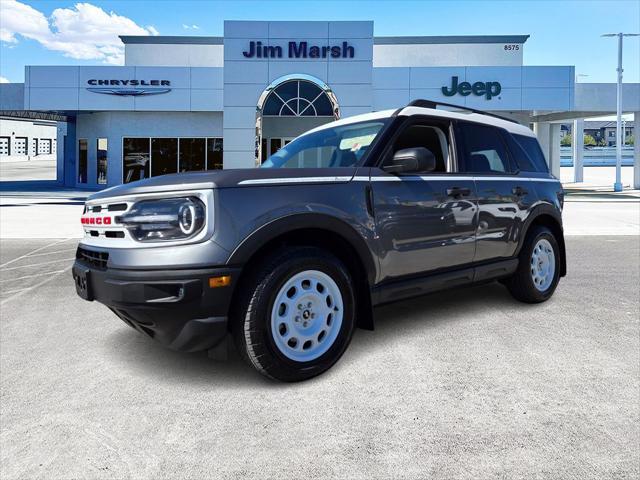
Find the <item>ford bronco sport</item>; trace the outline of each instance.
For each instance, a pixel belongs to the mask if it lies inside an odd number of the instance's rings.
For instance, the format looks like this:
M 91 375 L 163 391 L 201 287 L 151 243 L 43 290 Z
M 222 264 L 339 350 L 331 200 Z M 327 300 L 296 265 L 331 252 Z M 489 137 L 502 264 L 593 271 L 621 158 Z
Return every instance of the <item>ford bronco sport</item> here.
M 326 124 L 300 136 L 266 160 L 262 168 L 165 175 L 111 188 L 89 196 L 82 219 L 85 236 L 79 244 L 73 271 L 77 293 L 85 299 L 103 303 L 128 325 L 173 349 L 188 351 L 212 349 L 230 333 L 241 355 L 263 375 L 286 382 L 310 378 L 329 369 L 345 351 L 356 327 L 373 329 L 373 306 L 448 288 L 498 280 L 520 301 L 532 303 L 549 300 L 566 269 L 562 223 L 563 191 L 560 182 L 550 174 L 534 133 L 518 123 L 474 110 L 439 110 L 434 102 L 418 100 L 399 110 L 366 114 Z

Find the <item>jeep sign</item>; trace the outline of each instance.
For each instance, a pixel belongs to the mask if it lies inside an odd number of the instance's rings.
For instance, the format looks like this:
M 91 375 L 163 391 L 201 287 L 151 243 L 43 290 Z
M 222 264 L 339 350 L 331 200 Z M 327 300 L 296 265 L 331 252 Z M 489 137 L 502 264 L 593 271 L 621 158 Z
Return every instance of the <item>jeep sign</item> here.
M 458 77 L 453 75 L 451 87 L 443 86 L 441 90 L 444 95 L 450 97 L 458 94 L 462 96 L 467 96 L 473 93 L 475 96 L 484 96 L 488 100 L 495 96 L 499 95 L 501 91 L 501 84 L 498 82 L 476 82 L 472 84 L 468 82 L 464 82 L 458 83 Z

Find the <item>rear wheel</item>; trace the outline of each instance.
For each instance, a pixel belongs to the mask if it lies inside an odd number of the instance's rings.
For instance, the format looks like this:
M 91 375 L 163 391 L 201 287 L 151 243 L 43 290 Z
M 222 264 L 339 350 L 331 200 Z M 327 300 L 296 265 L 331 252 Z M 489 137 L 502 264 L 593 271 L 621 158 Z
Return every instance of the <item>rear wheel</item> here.
M 517 271 L 510 278 L 506 279 L 504 283 L 515 298 L 526 303 L 537 303 L 545 301 L 551 297 L 559 281 L 560 265 L 560 252 L 556 238 L 550 230 L 543 226 L 535 226 L 529 232 L 519 256 L 519 263 Z
M 345 351 L 351 339 L 355 323 L 355 299 L 349 272 L 339 260 L 328 252 L 312 247 L 293 247 L 273 253 L 255 270 L 243 287 L 246 293 L 237 306 L 233 327 L 234 340 L 242 356 L 261 373 L 271 378 L 286 381 L 298 381 L 313 377 L 325 371 L 335 363 Z

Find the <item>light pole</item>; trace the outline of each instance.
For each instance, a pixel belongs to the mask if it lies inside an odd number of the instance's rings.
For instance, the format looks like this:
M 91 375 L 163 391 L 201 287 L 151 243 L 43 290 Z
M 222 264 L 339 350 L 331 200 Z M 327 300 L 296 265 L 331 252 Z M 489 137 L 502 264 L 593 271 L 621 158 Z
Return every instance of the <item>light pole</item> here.
M 617 84 L 617 105 L 616 112 L 617 116 L 616 125 L 616 179 L 614 185 L 614 191 L 619 192 L 623 190 L 621 178 L 622 150 L 622 133 L 621 129 L 622 117 L 622 86 L 623 70 L 622 65 L 623 37 L 640 36 L 640 34 L 632 33 L 634 34 L 624 33 L 619 33 L 603 34 L 602 37 L 618 37 L 618 51 Z

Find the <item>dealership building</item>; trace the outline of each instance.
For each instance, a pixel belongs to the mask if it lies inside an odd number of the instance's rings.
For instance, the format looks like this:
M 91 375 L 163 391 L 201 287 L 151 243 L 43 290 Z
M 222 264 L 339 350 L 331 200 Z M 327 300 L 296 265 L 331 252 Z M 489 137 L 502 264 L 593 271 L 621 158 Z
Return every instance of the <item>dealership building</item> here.
M 361 113 L 400 107 L 419 98 L 490 111 L 515 119 L 535 129 L 552 171 L 559 174 L 561 123 L 574 122 L 574 132 L 582 132 L 582 119 L 616 112 L 616 84 L 577 83 L 574 66 L 538 66 L 522 64 L 528 35 L 376 37 L 372 21 L 338 22 L 299 22 L 225 21 L 223 37 L 124 36 L 125 66 L 26 66 L 24 84 L 0 84 L 0 109 L 3 115 L 13 114 L 58 121 L 57 156 L 58 183 L 73 187 L 99 188 L 166 173 L 223 168 L 253 168 L 296 136 L 320 124 Z M 626 83 L 623 90 L 623 111 L 640 117 L 640 83 Z M 637 141 L 635 179 L 640 184 Z M 583 148 L 576 148 L 576 162 L 579 166 Z

